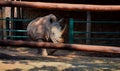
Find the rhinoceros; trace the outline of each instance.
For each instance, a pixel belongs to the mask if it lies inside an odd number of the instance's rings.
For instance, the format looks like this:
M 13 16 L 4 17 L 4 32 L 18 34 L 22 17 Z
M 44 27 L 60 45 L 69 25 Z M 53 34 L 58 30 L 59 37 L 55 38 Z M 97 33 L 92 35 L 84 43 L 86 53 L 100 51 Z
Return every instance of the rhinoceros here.
M 58 22 L 56 16 L 52 14 L 49 14 L 49 15 L 41 17 L 39 17 L 33 20 L 28 24 L 27 29 L 27 33 L 29 36 L 33 41 L 42 42 L 48 42 L 50 40 L 54 43 L 60 43 L 64 42 L 63 38 L 62 37 L 63 32 L 65 31 L 66 25 L 65 26 L 62 31 L 61 27 L 62 28 L 59 23 L 63 20 L 61 18 Z M 47 50 L 44 48 L 40 48 L 42 49 L 38 49 L 38 53 L 41 53 L 42 56 L 47 56 L 48 54 Z

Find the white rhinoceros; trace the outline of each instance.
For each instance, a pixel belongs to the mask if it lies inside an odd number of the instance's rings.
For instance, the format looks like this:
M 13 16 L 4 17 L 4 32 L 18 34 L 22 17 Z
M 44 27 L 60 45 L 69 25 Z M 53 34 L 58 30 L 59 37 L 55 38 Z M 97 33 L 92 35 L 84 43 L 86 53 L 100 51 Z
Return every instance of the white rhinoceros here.
M 60 24 L 59 24 L 61 20 L 59 21 L 57 21 L 57 19 L 55 15 L 51 14 L 48 15 L 43 17 L 39 17 L 29 23 L 27 27 L 27 33 L 33 41 L 38 41 L 38 42 L 42 41 L 42 42 L 46 41 L 46 42 L 50 40 L 54 43 L 60 43 L 64 41 L 62 37 L 62 35 L 66 27 L 66 24 L 63 30 L 61 30 L 61 28 Z M 48 55 L 47 50 L 42 48 L 43 49 L 39 49 L 38 52 L 42 54 L 42 56 L 47 56 Z

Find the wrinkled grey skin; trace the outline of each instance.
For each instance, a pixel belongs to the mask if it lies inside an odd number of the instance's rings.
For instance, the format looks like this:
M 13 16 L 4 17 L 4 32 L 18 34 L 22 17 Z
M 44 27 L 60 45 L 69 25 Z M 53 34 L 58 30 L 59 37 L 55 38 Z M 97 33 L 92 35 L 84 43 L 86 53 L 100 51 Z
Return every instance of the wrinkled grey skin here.
M 37 42 L 47 41 L 51 40 L 53 43 L 59 43 L 63 42 L 63 41 L 62 37 L 61 37 L 64 30 L 62 32 L 61 27 L 60 25 L 58 20 L 57 22 L 57 19 L 55 15 L 51 14 L 48 15 L 43 17 L 39 17 L 29 23 L 27 27 L 27 33 L 33 41 L 39 41 Z M 41 53 L 42 56 L 47 56 L 48 54 L 46 49 L 39 49 L 39 51 L 37 52 Z

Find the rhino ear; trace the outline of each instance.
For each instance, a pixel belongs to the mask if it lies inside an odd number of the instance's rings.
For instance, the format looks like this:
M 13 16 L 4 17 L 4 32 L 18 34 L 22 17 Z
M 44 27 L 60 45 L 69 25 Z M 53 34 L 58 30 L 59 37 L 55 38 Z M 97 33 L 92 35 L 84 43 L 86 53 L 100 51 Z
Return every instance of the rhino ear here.
M 51 17 L 50 20 L 49 20 L 51 24 L 53 23 L 53 19 Z

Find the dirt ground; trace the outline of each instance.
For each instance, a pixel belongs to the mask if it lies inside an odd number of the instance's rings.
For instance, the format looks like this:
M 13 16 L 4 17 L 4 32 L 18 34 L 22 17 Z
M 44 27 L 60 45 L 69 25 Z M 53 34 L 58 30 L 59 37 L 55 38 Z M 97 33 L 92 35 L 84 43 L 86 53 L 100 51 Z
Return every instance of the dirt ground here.
M 0 53 L 0 71 L 120 71 L 120 54 L 116 54 L 102 53 L 90 52 L 74 51 L 62 50 L 58 50 L 52 55 L 46 56 L 48 57 L 43 57 L 36 53 L 37 51 L 36 49 L 22 48 L 24 47 L 18 48 L 13 48 L 7 47 L 9 48 L 1 48 Z

